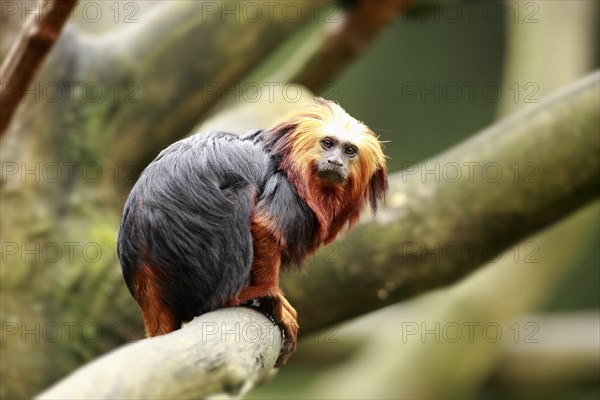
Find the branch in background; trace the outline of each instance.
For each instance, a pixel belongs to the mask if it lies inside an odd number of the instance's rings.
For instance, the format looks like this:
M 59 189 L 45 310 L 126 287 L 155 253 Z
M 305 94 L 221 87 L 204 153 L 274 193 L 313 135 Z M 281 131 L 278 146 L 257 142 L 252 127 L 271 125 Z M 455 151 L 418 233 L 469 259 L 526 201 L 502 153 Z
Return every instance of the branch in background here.
M 56 42 L 69 15 L 76 5 L 76 0 L 44 0 L 39 11 L 26 24 L 21 35 L 15 43 L 3 63 L 0 69 L 0 136 L 4 133 L 26 90 L 40 66 Z
M 158 398 L 191 399 L 203 398 L 212 394 L 225 394 L 236 397 L 243 395 L 270 372 L 279 354 L 282 343 L 281 330 L 262 313 L 247 308 L 237 307 L 204 314 L 195 319 L 181 329 L 165 335 L 142 340 L 122 347 L 86 365 L 39 395 L 39 399 L 76 399 L 90 398 L 99 399 L 122 398 L 135 399 Z
M 598 338 L 600 334 L 600 327 L 597 312 L 567 313 L 548 316 L 529 316 L 525 323 L 534 323 L 538 334 L 535 338 L 511 344 L 507 352 L 486 383 L 486 388 L 491 389 L 494 393 L 503 394 L 507 397 L 518 398 L 528 394 L 553 394 L 587 388 L 598 388 L 600 384 L 600 360 L 598 356 L 600 349 Z
M 303 85 L 312 91 L 317 92 L 327 83 L 335 79 L 342 70 L 360 55 L 381 30 L 387 26 L 394 18 L 410 4 L 411 0 L 359 0 L 354 3 L 348 12 L 344 14 L 336 29 L 332 30 L 328 38 L 323 41 L 323 45 L 317 53 L 313 55 L 299 74 L 290 81 Z
M 131 82 L 140 90 L 135 99 L 136 103 L 106 105 L 107 117 L 98 119 L 105 121 L 101 129 L 95 128 L 106 142 L 101 145 L 112 149 L 108 159 L 133 166 L 130 176 L 135 177 L 164 147 L 189 134 L 209 109 L 225 97 L 233 97 L 240 101 L 241 89 L 235 85 L 286 40 L 312 20 L 313 10 L 322 0 L 304 1 L 286 0 L 278 3 L 270 16 L 267 3 L 260 18 L 253 20 L 228 14 L 228 2 L 208 2 L 194 1 L 174 2 L 168 1 L 156 6 L 144 18 L 144 23 L 125 29 L 121 35 L 112 35 L 107 45 L 101 42 L 93 51 L 96 62 L 90 64 L 95 73 L 104 74 L 108 71 L 116 71 L 107 80 L 107 86 L 111 82 Z M 298 18 L 290 19 L 284 11 L 289 2 L 298 8 Z M 89 71 L 80 71 L 85 75 L 94 74 Z
M 572 85 L 568 90 L 526 112 L 514 115 L 428 163 L 449 164 L 471 162 L 512 166 L 514 162 L 534 162 L 539 172 L 539 182 L 515 181 L 513 176 L 489 184 L 468 177 L 454 182 L 424 181 L 410 169 L 391 178 L 388 203 L 377 220 L 358 227 L 356 232 L 340 242 L 342 260 L 333 264 L 323 263 L 304 277 L 287 275 L 285 289 L 291 301 L 301 312 L 301 328 L 304 332 L 326 327 L 437 287 L 455 282 L 500 251 L 575 210 L 599 195 L 600 167 L 598 133 L 600 74 L 596 73 Z M 268 371 L 274 363 L 281 345 L 279 329 L 260 330 L 273 324 L 256 311 L 238 308 L 220 310 L 203 315 L 179 331 L 124 347 L 84 367 L 42 394 L 41 398 L 93 397 L 97 398 L 200 397 L 225 391 L 237 393 L 241 387 L 249 387 Z M 449 244 L 460 246 L 468 243 L 476 244 L 471 252 L 453 253 L 453 258 L 439 256 L 440 250 Z M 241 338 L 257 337 L 262 340 L 235 340 L 235 334 L 230 336 L 211 335 L 209 342 L 207 332 L 213 333 L 238 332 Z M 401 244 L 411 243 L 410 253 Z M 247 326 L 256 330 L 248 333 Z
M 598 197 L 600 185 L 599 101 L 598 97 L 600 73 L 596 72 L 572 85 L 568 89 L 530 109 L 503 120 L 443 154 L 422 164 L 406 168 L 402 173 L 391 175 L 387 204 L 374 221 L 357 226 L 352 234 L 319 251 L 319 262 L 314 262 L 307 274 L 284 274 L 282 285 L 290 301 L 299 311 L 301 334 L 333 325 L 436 288 L 452 284 L 515 243 L 553 223 Z M 462 172 L 457 180 L 455 173 L 457 167 Z

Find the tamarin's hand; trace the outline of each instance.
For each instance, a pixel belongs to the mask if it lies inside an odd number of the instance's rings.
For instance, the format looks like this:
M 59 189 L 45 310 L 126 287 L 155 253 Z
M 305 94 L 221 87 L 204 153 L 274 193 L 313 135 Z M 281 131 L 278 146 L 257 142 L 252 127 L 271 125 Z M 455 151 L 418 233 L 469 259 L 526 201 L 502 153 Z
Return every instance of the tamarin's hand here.
M 169 333 L 200 314 L 225 306 L 236 306 L 258 299 L 284 330 L 285 342 L 277 365 L 284 363 L 295 349 L 298 329 L 296 310 L 289 304 L 279 286 L 279 270 L 293 263 L 301 263 L 321 246 L 332 241 L 345 225 L 352 227 L 367 204 L 375 211 L 387 188 L 385 158 L 379 141 L 370 129 L 350 116 L 336 103 L 317 98 L 314 104 L 299 109 L 268 129 L 253 132 L 241 137 L 222 132 L 197 134 L 173 144 L 161 152 L 145 169 L 131 191 L 125 205 L 118 236 L 118 251 L 126 284 L 140 306 L 148 336 Z

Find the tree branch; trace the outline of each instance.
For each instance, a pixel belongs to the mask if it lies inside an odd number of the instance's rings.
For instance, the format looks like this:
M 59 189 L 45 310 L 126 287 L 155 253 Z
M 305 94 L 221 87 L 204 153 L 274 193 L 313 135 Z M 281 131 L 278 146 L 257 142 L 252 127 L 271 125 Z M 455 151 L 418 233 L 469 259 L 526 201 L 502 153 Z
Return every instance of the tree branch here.
M 341 20 L 336 22 L 333 29 L 329 30 L 328 37 L 323 40 L 323 45 L 306 63 L 302 70 L 290 81 L 302 84 L 314 92 L 318 92 L 324 84 L 335 79 L 344 68 L 360 55 L 381 30 L 387 26 L 394 18 L 410 4 L 412 0 L 358 0 L 348 12 L 341 15 Z
M 84 366 L 39 395 L 38 399 L 76 399 L 89 398 L 100 399 L 121 398 L 136 399 L 157 398 L 194 399 L 222 393 L 237 397 L 242 395 L 271 370 L 280 352 L 282 341 L 281 331 L 267 317 L 255 310 L 239 307 L 207 313 L 195 319 L 181 329 L 166 335 L 146 339 L 122 347 Z
M 143 23 L 125 30 L 108 42 L 110 46 L 117 46 L 117 51 L 103 44 L 93 51 L 99 62 L 92 67 L 102 75 L 109 71 L 117 71 L 115 76 L 105 77 L 107 86 L 115 82 L 131 82 L 134 88 L 139 89 L 135 102 L 122 105 L 107 105 L 106 126 L 102 127 L 101 134 L 111 152 L 106 158 L 134 166 L 131 171 L 134 177 L 167 145 L 187 135 L 206 113 L 223 96 L 231 96 L 239 103 L 243 90 L 235 85 L 282 43 L 311 20 L 313 7 L 322 0 L 296 2 L 291 0 L 265 4 L 257 21 L 241 15 L 231 15 L 231 7 L 228 2 L 189 1 L 179 2 L 165 2 L 150 12 Z M 285 12 L 290 4 L 299 11 L 297 18 Z
M 28 86 L 31 82 L 37 71 L 58 38 L 69 15 L 76 5 L 76 0 L 44 0 L 39 11 L 26 24 L 22 33 L 9 52 L 0 69 L 0 136 L 4 133 Z
M 600 187 L 599 98 L 599 73 L 595 72 L 540 104 L 503 120 L 439 156 L 418 165 L 410 165 L 402 172 L 390 177 L 387 204 L 376 219 L 360 225 L 349 235 L 320 251 L 306 274 L 284 274 L 282 285 L 290 301 L 299 311 L 301 334 L 335 324 L 430 290 L 454 283 L 487 261 L 492 260 L 503 250 L 562 218 L 598 196 Z M 455 180 L 458 166 L 461 176 Z
M 511 394 L 514 399 L 529 393 L 554 393 L 581 388 L 592 388 L 600 386 L 600 377 L 597 372 L 600 370 L 599 345 L 600 328 L 598 316 L 594 311 L 588 312 L 528 316 L 527 323 L 535 323 L 538 334 L 534 342 L 528 341 L 510 344 L 506 353 L 492 372 L 485 385 L 496 393 Z

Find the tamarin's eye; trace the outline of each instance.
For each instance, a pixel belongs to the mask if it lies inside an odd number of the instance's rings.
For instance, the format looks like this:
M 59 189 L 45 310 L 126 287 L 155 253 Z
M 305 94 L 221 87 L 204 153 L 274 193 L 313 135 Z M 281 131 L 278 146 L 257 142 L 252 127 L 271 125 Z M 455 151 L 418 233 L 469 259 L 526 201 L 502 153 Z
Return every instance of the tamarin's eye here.
M 331 139 L 326 138 L 321 141 L 321 143 L 323 148 L 326 149 L 330 149 L 333 145 L 333 143 Z
M 350 146 L 345 149 L 345 153 L 349 156 L 352 156 L 356 155 L 357 151 L 355 147 L 351 146 Z

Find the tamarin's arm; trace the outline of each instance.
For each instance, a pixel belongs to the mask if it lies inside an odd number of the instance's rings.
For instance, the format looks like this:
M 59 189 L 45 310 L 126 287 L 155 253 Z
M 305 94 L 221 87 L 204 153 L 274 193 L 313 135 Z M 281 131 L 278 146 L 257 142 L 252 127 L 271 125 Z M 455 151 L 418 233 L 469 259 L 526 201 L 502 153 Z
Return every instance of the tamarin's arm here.
M 281 266 L 302 258 L 308 251 L 307 244 L 311 243 L 314 218 L 309 208 L 300 198 L 283 173 L 277 172 L 269 177 L 261 194 L 257 205 L 251 216 L 250 226 L 253 240 L 253 258 L 250 283 L 228 304 L 233 306 L 243 304 L 252 299 L 260 299 L 260 307 L 272 315 L 284 331 L 285 339 L 281 355 L 277 362 L 277 367 L 286 361 L 295 348 L 298 328 L 296 311 L 287 300 L 279 286 L 279 275 Z
M 233 306 L 244 304 L 251 300 L 259 300 L 260 307 L 272 316 L 283 330 L 285 338 L 280 356 L 276 363 L 276 367 L 285 363 L 296 347 L 298 328 L 296 311 L 287 300 L 279 286 L 279 276 L 282 259 L 281 247 L 269 226 L 269 220 L 258 212 L 251 216 L 250 226 L 253 240 L 253 251 L 254 255 L 251 270 L 250 284 L 243 289 L 228 305 Z
M 282 246 L 283 264 L 291 262 L 301 262 L 315 246 L 315 236 L 317 221 L 313 212 L 298 194 L 283 172 L 275 172 L 267 181 L 256 208 L 257 213 L 265 218 L 270 229 Z

